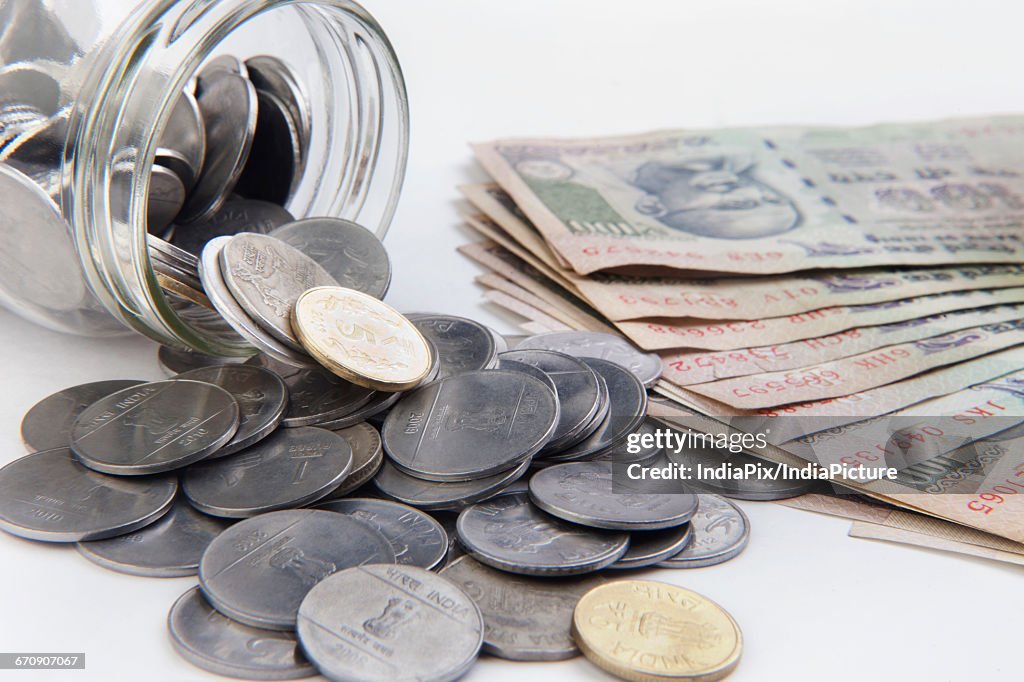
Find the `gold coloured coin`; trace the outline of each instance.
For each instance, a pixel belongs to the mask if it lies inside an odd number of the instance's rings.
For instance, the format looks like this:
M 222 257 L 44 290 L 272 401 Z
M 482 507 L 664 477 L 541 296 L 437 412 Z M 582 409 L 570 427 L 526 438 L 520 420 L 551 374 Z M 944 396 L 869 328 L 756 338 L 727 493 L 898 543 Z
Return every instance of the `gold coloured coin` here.
M 638 682 L 692 681 L 709 682 L 723 678 L 737 666 L 742 650 L 742 633 L 732 617 L 716 603 L 694 592 L 666 583 L 638 580 L 620 580 L 596 587 L 584 595 L 575 608 L 572 629 L 575 640 L 586 657 L 601 668 L 621 678 Z
M 358 385 L 382 391 L 404 391 L 417 385 L 425 378 L 431 367 L 432 355 L 427 341 L 407 318 L 381 301 L 358 291 L 341 287 L 326 286 L 309 289 L 299 296 L 292 311 L 292 326 L 301 344 L 311 356 L 333 373 Z

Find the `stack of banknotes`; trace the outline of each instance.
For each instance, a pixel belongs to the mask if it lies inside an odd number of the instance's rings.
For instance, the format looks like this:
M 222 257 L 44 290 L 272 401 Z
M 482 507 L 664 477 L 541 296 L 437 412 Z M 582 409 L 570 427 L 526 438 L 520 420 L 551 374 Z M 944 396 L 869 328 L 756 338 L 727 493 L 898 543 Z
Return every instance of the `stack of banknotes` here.
M 523 317 L 527 331 L 582 329 L 616 333 L 663 358 L 663 373 L 650 411 L 702 432 L 767 432 L 769 445 L 752 453 L 795 468 L 810 462 L 858 467 L 895 467 L 899 475 L 871 481 L 840 474 L 833 483 L 861 495 L 836 503 L 811 498 L 794 503 L 888 529 L 884 532 L 854 528 L 855 534 L 951 543 L 1024 556 L 1024 470 L 1024 375 L 1024 117 L 1003 117 L 850 128 L 785 127 L 663 132 L 593 139 L 508 139 L 473 145 L 475 156 L 494 182 L 460 187 L 469 204 L 465 221 L 482 238 L 458 249 L 489 270 L 477 278 L 488 300 Z M 962 534 L 936 524 L 882 523 L 867 499 L 938 518 Z

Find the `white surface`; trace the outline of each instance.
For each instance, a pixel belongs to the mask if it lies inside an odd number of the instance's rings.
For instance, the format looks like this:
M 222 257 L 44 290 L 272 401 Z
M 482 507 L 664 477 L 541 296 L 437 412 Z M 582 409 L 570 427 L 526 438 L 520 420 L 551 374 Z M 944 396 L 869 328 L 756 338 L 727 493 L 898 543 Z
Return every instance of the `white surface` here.
M 412 149 L 406 187 L 394 226 L 386 241 L 396 266 L 390 303 L 407 310 L 433 309 L 468 314 L 510 333 L 514 322 L 481 305 L 471 277 L 479 271 L 452 250 L 470 237 L 459 225 L 456 184 L 484 179 L 472 161 L 466 142 L 513 135 L 577 135 L 641 131 L 655 128 L 787 123 L 859 123 L 1024 110 L 1019 70 L 1022 7 L 1005 2 L 838 2 L 778 0 L 694 2 L 639 0 L 623 3 L 594 0 L 436 0 L 432 2 L 364 0 L 392 38 L 406 72 L 412 107 Z M 651 571 L 645 575 L 696 589 L 728 608 L 745 632 L 745 653 L 732 681 L 909 680 L 1020 679 L 1016 655 L 1022 625 L 1019 567 L 845 537 L 847 523 L 764 503 L 744 503 L 754 528 L 748 551 L 727 565 L 692 571 Z M 87 671 L 0 673 L 0 680 L 219 680 L 180 661 L 167 641 L 165 620 L 168 607 L 195 579 L 155 580 L 118 575 L 92 565 L 70 548 L 23 541 L 0 533 L 0 651 L 87 652 Z M 159 379 L 154 345 L 141 338 L 101 342 L 58 336 L 0 311 L 0 347 L 5 349 L 6 390 L 0 393 L 0 463 L 24 454 L 17 429 L 24 410 L 51 392 L 81 382 L 112 378 Z M 486 658 L 467 675 L 470 681 L 611 679 L 581 658 L 557 664 L 513 664 Z

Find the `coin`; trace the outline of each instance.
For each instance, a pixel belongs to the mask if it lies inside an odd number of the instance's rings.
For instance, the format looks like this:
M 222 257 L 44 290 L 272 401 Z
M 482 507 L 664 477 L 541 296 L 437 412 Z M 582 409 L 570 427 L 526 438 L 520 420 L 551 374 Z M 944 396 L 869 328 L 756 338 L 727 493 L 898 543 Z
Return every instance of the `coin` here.
M 296 371 L 283 379 L 289 390 L 289 405 L 282 425 L 289 428 L 298 426 L 317 425 L 348 415 L 371 400 L 375 395 L 374 391 L 351 383 L 319 368 L 310 368 Z
M 628 437 L 627 441 L 613 448 L 608 449 L 594 456 L 592 461 L 606 461 L 618 464 L 646 463 L 650 462 L 662 454 L 662 449 L 654 446 L 655 441 L 653 439 L 657 429 L 656 423 L 650 419 L 646 419 L 635 432 Z M 643 445 L 645 436 L 650 442 L 650 448 Z M 628 441 L 632 441 L 635 434 L 636 442 L 632 444 Z
M 195 666 L 215 674 L 251 680 L 276 680 L 297 679 L 316 675 L 317 671 L 302 654 L 294 634 L 251 627 L 232 620 L 213 609 L 196 586 L 179 598 L 171 608 L 168 618 L 168 627 L 174 649 L 184 658 Z
M 242 518 L 274 510 L 303 506 L 320 499 L 339 486 L 351 468 L 352 451 L 346 440 L 330 431 L 313 427 L 301 427 L 292 429 L 280 429 L 258 443 L 233 456 L 199 464 L 188 469 L 183 477 L 182 490 L 191 503 L 206 514 L 233 518 Z
M 441 482 L 428 481 L 408 475 L 385 460 L 380 470 L 373 480 L 375 486 L 383 493 L 404 503 L 427 510 L 460 510 L 468 506 L 497 495 L 527 472 L 530 464 L 529 460 L 523 461 L 519 466 L 489 477 L 469 481 Z
M 699 491 L 739 499 L 763 501 L 786 499 L 812 492 L 815 488 L 816 482 L 812 480 L 786 478 L 780 475 L 775 478 L 752 476 L 734 479 L 713 479 L 709 477 L 700 477 L 692 482 L 693 487 Z M 760 468 L 773 468 L 778 471 L 788 469 L 785 465 L 766 462 L 752 455 L 740 452 L 730 452 L 710 447 L 706 448 L 697 447 L 678 450 L 672 448 L 665 450 L 668 460 L 679 465 L 690 467 L 690 471 L 698 471 L 698 467 L 709 470 L 726 464 L 730 467 L 743 468 L 749 466 Z
M 230 54 L 220 54 L 210 59 L 203 65 L 203 69 L 198 75 L 197 79 L 198 87 L 201 90 L 204 84 L 204 79 L 209 79 L 211 75 L 216 73 L 221 70 L 236 74 L 248 79 L 249 77 L 247 66 L 236 57 Z
M 493 336 L 486 327 L 472 320 L 450 315 L 427 315 L 421 314 L 410 318 L 421 333 L 432 342 L 438 353 L 440 366 L 438 377 L 440 379 L 467 372 L 485 369 L 492 367 L 496 359 L 497 351 Z
M 178 220 L 184 222 L 205 219 L 217 211 L 231 192 L 249 156 L 256 127 L 258 103 L 255 89 L 251 83 L 243 77 L 226 69 L 205 69 L 199 74 L 200 89 L 197 99 L 206 135 L 206 148 L 201 173 Z
M 291 323 L 291 312 L 300 296 L 308 290 L 335 284 L 333 278 L 313 260 L 298 250 L 273 237 L 254 233 L 239 233 L 229 239 L 220 252 L 221 273 L 230 292 L 242 307 L 266 332 L 294 350 L 304 352 Z
M 461 512 L 457 524 L 459 539 L 472 556 L 483 563 L 508 572 L 530 575 L 575 575 L 596 571 L 616 561 L 627 551 L 629 540 L 628 533 L 597 530 L 565 522 L 542 511 L 532 504 L 528 495 L 523 493 L 509 493 L 472 506 Z
M 302 509 L 271 512 L 236 523 L 223 532 L 209 545 L 200 562 L 199 581 L 204 595 L 217 610 L 231 618 L 247 625 L 276 630 L 294 630 L 299 605 L 312 587 L 336 571 L 364 564 L 393 564 L 395 559 L 390 543 L 373 527 L 349 516 L 321 510 Z
M 160 473 L 183 467 L 209 456 L 231 440 L 239 425 L 239 406 L 231 394 L 219 387 L 196 381 L 173 379 L 130 387 L 109 395 L 92 404 L 78 416 L 71 430 L 71 447 L 76 456 L 89 468 L 106 473 L 122 475 L 138 475 Z
M 370 399 L 361 406 L 343 416 L 318 424 L 323 428 L 338 431 L 375 418 L 389 409 L 402 397 L 402 393 L 391 393 L 380 391 L 372 391 Z
M 271 235 L 291 245 L 316 261 L 343 287 L 359 291 L 379 299 L 383 298 L 389 287 L 391 279 L 391 264 L 387 251 L 376 235 L 364 227 L 353 222 L 341 219 L 325 218 L 309 218 L 284 225 L 274 230 Z
M 582 360 L 605 380 L 609 397 L 608 414 L 594 432 L 584 440 L 566 449 L 546 457 L 550 461 L 565 461 L 585 458 L 619 446 L 640 426 L 646 414 L 647 406 L 647 393 L 640 381 L 632 373 L 622 366 L 596 358 L 586 357 Z
M 243 360 L 242 358 L 230 358 L 206 355 L 195 351 L 178 349 L 161 345 L 158 350 L 157 359 L 162 370 L 170 377 L 203 367 L 235 364 Z
M 558 351 L 576 357 L 599 358 L 625 367 L 635 374 L 645 387 L 652 387 L 661 376 L 662 368 L 660 357 L 655 354 L 642 352 L 621 337 L 601 332 L 565 331 L 545 333 L 529 337 L 516 344 L 515 349 L 540 349 Z
M 201 113 L 195 97 L 188 90 L 183 90 L 173 104 L 165 125 L 158 135 L 158 146 L 176 153 L 188 168 L 192 178 L 186 182 L 187 189 L 191 189 L 195 181 L 202 172 L 206 146 L 206 135 Z
M 572 613 L 580 597 L 592 588 L 604 583 L 604 579 L 597 575 L 568 578 L 537 578 L 515 575 L 493 569 L 467 556 L 461 556 L 446 566 L 439 574 L 462 588 L 480 608 L 486 625 L 482 651 L 504 659 L 522 661 L 548 661 L 568 659 L 578 655 L 579 651 L 571 635 Z
M 595 587 L 580 599 L 575 609 L 572 628 L 574 638 L 587 658 L 596 665 L 620 678 L 642 682 L 659 682 L 673 680 L 712 682 L 728 675 L 738 664 L 742 649 L 742 634 L 736 622 L 721 606 L 701 595 L 674 585 L 652 581 L 620 580 Z
M 426 340 L 411 322 L 391 307 L 367 294 L 339 287 L 319 287 L 307 291 L 298 298 L 292 314 L 296 333 L 307 351 L 332 372 L 354 383 L 378 390 L 402 391 L 416 386 L 431 371 L 432 355 Z
M 541 350 L 520 350 L 501 354 L 499 360 L 506 359 L 531 365 L 543 371 L 550 376 L 556 387 L 560 411 L 558 423 L 549 443 L 545 447 L 545 452 L 557 452 L 577 442 L 587 435 L 586 430 L 594 421 L 601 407 L 601 394 L 598 375 L 582 361 L 561 353 Z M 595 423 L 591 431 L 597 428 Z
M 523 373 L 528 375 L 542 382 L 551 392 L 557 399 L 557 388 L 550 375 L 543 371 L 532 365 L 505 358 L 499 357 L 494 368 L 504 370 Z M 556 418 L 556 431 L 559 418 Z M 559 414 L 560 412 L 560 403 L 559 405 Z
M 231 328 L 265 354 L 286 365 L 296 367 L 311 366 L 316 363 L 305 354 L 297 352 L 279 342 L 264 331 L 235 300 L 223 279 L 219 260 L 220 252 L 231 237 L 212 238 L 205 246 L 200 257 L 199 275 L 205 292 L 214 306 Z
M 613 484 L 612 464 L 605 462 L 572 462 L 549 467 L 535 474 L 529 482 L 531 500 L 541 509 L 562 519 L 592 527 L 627 530 L 653 530 L 678 526 L 690 520 L 697 510 L 698 503 L 697 496 L 689 493 L 680 484 L 678 493 L 646 493 L 642 489 L 631 490 L 626 480 Z
M 105 475 L 82 466 L 66 447 L 28 454 L 0 468 L 0 528 L 14 535 L 30 539 L 55 542 L 74 542 L 82 540 L 97 540 L 131 532 L 156 521 L 169 510 L 178 487 L 175 477 L 122 478 Z
M 309 591 L 299 610 L 297 633 L 305 653 L 325 676 L 336 682 L 389 682 L 400 679 L 414 679 L 420 682 L 449 682 L 462 676 L 476 660 L 483 641 L 484 623 L 479 609 L 469 596 L 449 580 L 414 566 L 391 566 L 366 565 L 336 573 Z
M 699 568 L 718 564 L 730 560 L 743 551 L 749 539 L 749 523 L 746 516 L 740 508 L 723 498 L 713 494 L 698 494 L 698 509 L 690 523 L 693 529 L 693 538 L 686 548 L 679 553 L 658 563 L 658 566 L 666 568 Z
M 486 477 L 506 470 L 532 457 L 549 439 L 558 416 L 557 399 L 543 383 L 525 374 L 500 370 L 483 370 L 453 376 L 427 385 L 403 397 L 386 418 L 382 432 L 385 450 L 393 463 L 413 476 L 436 481 L 463 481 Z
M 342 498 L 371 480 L 380 468 L 383 461 L 383 450 L 381 438 L 376 428 L 365 422 L 360 422 L 352 426 L 334 430 L 336 434 L 344 438 L 349 444 L 353 452 L 353 462 L 349 474 L 340 486 L 323 498 L 323 502 Z
M 94 563 L 111 570 L 134 575 L 150 577 L 173 577 L 195 575 L 202 555 L 209 543 L 230 524 L 226 521 L 199 513 L 185 501 L 179 498 L 167 513 L 156 522 L 130 533 L 103 540 L 78 542 L 77 548 L 81 554 Z
M 317 508 L 353 516 L 377 528 L 392 545 L 398 564 L 417 566 L 428 570 L 438 566 L 447 554 L 448 538 L 444 528 L 430 516 L 412 507 L 386 500 L 367 498 L 349 498 L 318 503 Z
M 177 225 L 171 240 L 173 244 L 184 250 L 196 255 L 200 254 L 205 244 L 214 238 L 224 236 L 232 236 L 241 232 L 267 234 L 281 225 L 291 223 L 294 219 L 290 213 L 282 207 L 268 202 L 251 199 L 233 198 L 227 201 L 215 212 L 204 219 Z
M 288 202 L 300 177 L 302 162 L 298 127 L 285 103 L 273 93 L 257 89 L 258 109 L 257 123 L 250 155 L 235 187 L 235 191 L 240 195 L 284 205 Z
M 71 428 L 79 414 L 99 399 L 121 390 L 144 382 L 136 380 L 111 380 L 87 383 L 66 388 L 43 399 L 27 411 L 22 420 L 21 427 L 21 436 L 26 445 L 33 450 L 46 450 L 68 446 L 71 439 Z
M 680 526 L 659 530 L 632 532 L 630 536 L 630 546 L 626 553 L 608 569 L 635 569 L 654 565 L 679 553 L 689 544 L 693 537 L 692 526 L 688 523 Z
M 186 197 L 186 187 L 181 177 L 172 170 L 156 162 L 151 168 L 147 204 L 147 230 L 153 234 L 158 234 L 167 228 L 172 222 L 184 204 Z
M 308 99 L 293 71 L 288 65 L 273 56 L 259 55 L 246 59 L 245 64 L 251 81 L 258 90 L 274 93 L 287 106 L 292 119 L 297 125 L 300 142 L 299 149 L 303 164 L 307 155 L 311 132 L 311 114 Z

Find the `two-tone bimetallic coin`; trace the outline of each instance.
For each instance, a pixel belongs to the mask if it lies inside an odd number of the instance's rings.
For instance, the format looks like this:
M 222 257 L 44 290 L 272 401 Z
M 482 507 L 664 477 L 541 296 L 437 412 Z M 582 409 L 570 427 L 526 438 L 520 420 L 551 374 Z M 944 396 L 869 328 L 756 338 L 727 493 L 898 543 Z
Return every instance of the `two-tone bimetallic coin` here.
M 336 218 L 308 218 L 284 225 L 273 231 L 270 235 L 291 245 L 317 262 L 343 287 L 355 290 L 382 299 L 388 290 L 391 279 L 391 263 L 386 250 L 377 236 L 366 228 L 353 222 Z
M 393 463 L 413 476 L 436 481 L 463 481 L 490 476 L 514 467 L 531 457 L 546 444 L 555 427 L 558 411 L 557 399 L 545 384 L 525 374 L 500 370 L 484 370 L 452 376 L 427 385 L 403 397 L 386 418 L 382 432 L 385 450 Z
M 565 520 L 596 528 L 628 530 L 654 530 L 682 525 L 690 520 L 698 510 L 698 497 L 680 486 L 679 492 L 646 492 L 641 489 L 631 489 L 629 481 L 621 481 L 617 487 L 613 479 L 613 464 L 606 462 L 572 462 L 542 469 L 529 480 L 530 498 L 540 509 Z
M 94 563 L 114 571 L 146 577 L 176 577 L 196 574 L 202 554 L 213 539 L 229 525 L 228 521 L 200 513 L 179 497 L 168 513 L 155 522 L 134 532 L 102 540 L 78 542 L 77 548 L 81 554 Z
M 542 511 L 532 504 L 527 494 L 512 492 L 466 508 L 459 516 L 457 527 L 460 541 L 477 560 L 504 571 L 529 575 L 576 575 L 596 571 L 617 561 L 628 550 L 629 534 L 622 532 L 598 530 L 565 522 Z
M 488 328 L 475 321 L 451 315 L 429 314 L 418 314 L 410 317 L 417 328 L 432 343 L 437 351 L 440 364 L 438 378 L 443 379 L 450 376 L 492 367 L 496 359 L 497 350 L 494 338 Z
M 621 337 L 601 332 L 566 331 L 545 333 L 529 337 L 516 344 L 515 349 L 538 349 L 558 351 L 576 357 L 599 358 L 626 367 L 638 378 L 645 387 L 652 387 L 661 376 L 662 366 L 660 357 L 655 354 L 642 352 Z
M 690 522 L 693 529 L 693 540 L 679 553 L 658 563 L 658 566 L 666 568 L 698 568 L 715 565 L 729 560 L 741 553 L 746 546 L 749 539 L 749 523 L 745 514 L 736 505 L 717 495 L 699 494 L 698 510 Z
M 391 545 L 383 535 L 370 525 L 349 516 L 321 510 L 302 509 L 272 512 L 236 523 L 218 536 L 208 547 L 202 558 L 199 569 L 199 581 L 204 595 L 217 610 L 233 619 L 251 626 L 277 630 L 294 630 L 300 603 L 312 587 L 328 576 L 340 570 L 365 564 L 394 564 L 395 558 Z
M 310 257 L 276 238 L 256 233 L 239 233 L 228 240 L 221 250 L 219 258 L 222 276 L 230 292 L 246 312 L 270 335 L 293 350 L 305 352 L 291 323 L 292 310 L 300 296 L 309 289 L 336 285 L 334 279 Z
M 373 480 L 375 487 L 386 495 L 402 502 L 422 509 L 431 510 L 456 511 L 499 494 L 523 476 L 529 470 L 530 460 L 525 460 L 519 466 L 489 477 L 468 481 L 438 482 L 425 480 L 408 475 L 386 460 Z
M 618 580 L 595 587 L 580 599 L 574 611 L 572 633 L 584 655 L 597 666 L 623 679 L 650 682 L 686 681 L 695 682 L 713 682 L 727 676 L 738 665 L 743 645 L 742 634 L 734 619 L 719 605 L 699 594 L 674 585 L 652 581 Z
M 323 502 L 342 498 L 370 481 L 379 470 L 383 462 L 383 450 L 382 443 L 379 433 L 375 427 L 365 422 L 361 422 L 352 426 L 333 431 L 348 442 L 353 452 L 352 467 L 341 485 L 322 499 Z
M 606 581 L 598 575 L 564 578 L 537 578 L 515 575 L 489 567 L 468 556 L 461 556 L 445 566 L 440 573 L 463 589 L 475 602 L 483 614 L 485 629 L 483 651 L 504 659 L 520 661 L 548 661 L 568 659 L 578 655 L 579 651 L 571 635 L 572 613 L 580 596 Z
M 307 594 L 299 609 L 297 633 L 305 653 L 325 676 L 336 682 L 389 682 L 402 679 L 414 679 L 420 682 L 449 682 L 462 676 L 476 660 L 483 641 L 484 623 L 479 608 L 465 592 L 446 578 L 413 566 L 365 565 L 336 573 L 321 582 Z
M 635 569 L 655 565 L 680 553 L 689 543 L 693 537 L 692 526 L 688 523 L 680 526 L 659 530 L 631 532 L 630 537 L 630 546 L 626 553 L 617 561 L 607 568 L 611 569 Z
M 293 429 L 280 429 L 260 442 L 233 456 L 199 464 L 186 470 L 182 483 L 183 493 L 195 507 L 208 514 L 231 518 L 244 518 L 270 511 L 302 506 L 317 501 L 338 487 L 347 475 L 352 463 L 352 450 L 345 439 L 329 431 L 313 427 L 302 427 Z
M 170 509 L 178 487 L 174 476 L 160 477 L 128 478 L 105 475 L 84 467 L 65 447 L 30 454 L 9 463 L 0 470 L 0 528 L 12 534 L 30 539 L 55 542 L 72 542 L 101 539 L 132 532 L 156 521 Z
M 318 504 L 317 508 L 353 516 L 374 526 L 391 542 L 398 564 L 418 566 L 429 570 L 439 565 L 446 556 L 448 548 L 448 537 L 443 527 L 431 517 L 418 509 L 391 501 L 368 498 L 348 498 Z
M 71 429 L 78 415 L 99 399 L 124 389 L 144 383 L 138 380 L 108 380 L 88 383 L 70 387 L 57 392 L 36 403 L 24 416 L 21 425 L 21 436 L 26 445 L 33 450 L 44 450 L 68 446 L 71 439 Z
M 232 395 L 220 387 L 197 381 L 175 379 L 129 387 L 100 399 L 80 414 L 72 427 L 71 447 L 76 456 L 88 467 L 101 472 L 120 475 L 139 475 L 159 473 L 181 468 L 211 455 L 231 440 L 239 425 L 239 407 Z
M 217 458 L 232 454 L 258 442 L 274 431 L 283 419 L 288 402 L 288 391 L 284 381 L 271 371 L 250 365 L 235 364 L 199 368 L 179 375 L 175 378 L 205 382 L 221 387 L 232 395 L 238 404 L 240 413 L 240 422 L 237 430 L 231 440 L 211 456 Z
M 314 676 L 318 672 L 301 652 L 294 633 L 256 628 L 237 622 L 216 611 L 203 596 L 198 587 L 194 587 L 179 598 L 171 608 L 168 618 L 168 627 L 173 647 L 183 658 L 201 669 L 224 676 L 253 680 L 289 680 Z

